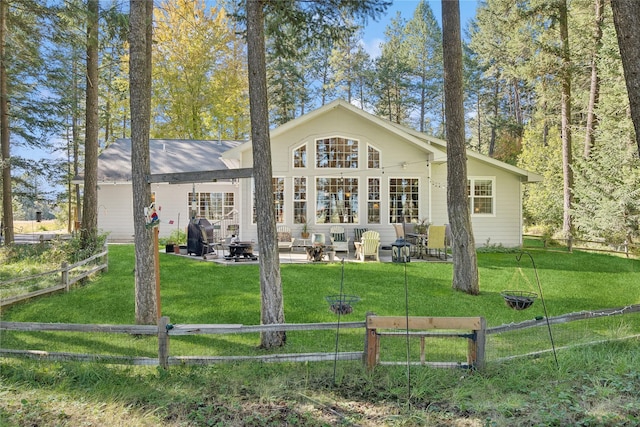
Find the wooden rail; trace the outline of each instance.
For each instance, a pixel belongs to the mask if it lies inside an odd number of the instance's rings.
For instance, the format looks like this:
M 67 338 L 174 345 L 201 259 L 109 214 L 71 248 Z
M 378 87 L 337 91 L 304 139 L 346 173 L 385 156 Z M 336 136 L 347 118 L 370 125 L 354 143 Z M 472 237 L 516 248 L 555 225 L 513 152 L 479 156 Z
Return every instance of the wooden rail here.
M 435 367 L 464 367 L 481 369 L 485 362 L 486 337 L 490 335 L 545 325 L 544 319 L 527 320 L 523 322 L 487 328 L 484 317 L 409 317 L 407 330 L 407 316 L 384 317 L 369 314 L 364 322 L 254 325 L 247 326 L 240 324 L 171 324 L 169 317 L 162 317 L 157 325 L 74 324 L 0 321 L 0 331 L 15 331 L 38 332 L 42 331 L 128 334 L 135 335 L 158 335 L 158 357 L 137 357 L 110 355 L 86 354 L 32 350 L 0 349 L 0 357 L 24 357 L 49 360 L 99 361 L 105 363 L 140 365 L 157 365 L 167 368 L 171 365 L 188 364 L 202 365 L 224 362 L 251 361 L 266 362 L 295 362 L 353 360 L 362 360 L 370 370 L 380 363 L 380 338 L 385 337 L 407 337 L 420 340 L 420 364 Z M 263 355 L 259 356 L 170 356 L 170 336 L 207 334 L 256 333 L 271 331 L 297 331 L 336 330 L 341 329 L 365 329 L 364 351 L 346 352 L 329 352 Z M 468 340 L 466 363 L 454 362 L 425 362 L 425 338 L 460 338 Z M 550 324 L 558 324 L 587 319 L 640 312 L 640 304 L 621 307 L 573 313 L 549 318 Z
M 226 362 L 245 361 L 278 362 L 292 361 L 297 362 L 345 360 L 362 360 L 364 352 L 341 352 L 282 354 L 255 356 L 170 356 L 170 336 L 208 334 L 251 333 L 270 331 L 293 331 L 336 330 L 339 323 L 293 324 L 281 324 L 245 326 L 240 324 L 171 324 L 169 317 L 162 317 L 157 325 L 106 325 L 84 324 L 61 324 L 30 322 L 10 322 L 0 321 L 0 330 L 13 331 L 43 331 L 78 332 L 119 333 L 137 335 L 158 335 L 158 358 L 82 354 L 33 350 L 0 349 L 0 357 L 24 357 L 48 360 L 98 361 L 107 363 L 141 365 L 158 365 L 166 369 L 171 365 L 195 364 L 199 365 Z M 340 322 L 340 329 L 359 328 L 364 329 L 366 322 Z
M 105 244 L 103 251 L 86 259 L 70 265 L 64 262 L 59 269 L 33 275 L 16 278 L 6 281 L 0 283 L 0 287 L 31 280 L 50 275 L 61 274 L 60 283 L 57 285 L 34 291 L 21 295 L 0 299 L 0 309 L 38 296 L 60 291 L 64 290 L 68 292 L 70 287 L 74 284 L 100 271 L 108 271 L 108 250 Z M 101 258 L 104 260 L 91 268 L 76 275 L 69 274 L 74 270 L 96 260 Z
M 158 365 L 164 368 L 177 364 L 207 364 L 223 362 L 246 361 L 276 362 L 293 361 L 301 362 L 312 361 L 361 360 L 371 369 L 379 363 L 379 341 L 381 336 L 400 336 L 398 329 L 407 329 L 407 317 L 382 317 L 368 314 L 365 322 L 254 325 L 250 326 L 239 324 L 171 324 L 169 317 L 163 316 L 156 325 L 107 325 L 85 324 L 63 324 L 28 322 L 12 322 L 0 321 L 0 330 L 11 331 L 40 331 L 117 333 L 137 335 L 158 335 L 158 358 L 80 354 L 34 350 L 18 350 L 0 349 L 0 356 L 9 357 L 25 357 L 52 360 L 100 361 L 110 363 L 141 365 Z M 209 334 L 256 333 L 271 331 L 296 331 L 335 330 L 339 327 L 343 329 L 361 328 L 366 330 L 364 351 L 348 352 L 328 352 L 266 355 L 258 356 L 170 356 L 170 336 Z M 438 332 L 411 332 L 409 336 L 421 338 L 421 363 L 425 365 L 425 346 L 424 341 L 426 337 L 452 338 L 464 338 L 468 340 L 468 352 L 466 364 L 441 362 L 428 363 L 433 366 L 458 366 L 480 368 L 484 365 L 485 330 L 486 326 L 484 318 L 480 317 L 457 318 L 453 317 L 409 317 L 409 329 L 418 330 L 443 330 Z M 396 331 L 384 331 L 380 329 L 395 329 Z
M 530 235 L 524 234 L 523 237 L 542 241 L 544 249 L 554 249 L 555 247 L 548 244 L 550 242 L 565 242 L 564 246 L 559 246 L 558 249 L 565 249 L 570 252 L 574 249 L 579 250 L 608 253 L 625 254 L 628 258 L 632 252 L 640 249 L 640 245 L 631 243 L 625 243 L 617 244 L 609 243 L 603 240 L 591 240 L 575 238 L 568 239 L 566 238 L 554 238 L 535 235 Z M 601 247 L 608 246 L 610 249 L 606 249 L 595 247 L 583 246 L 579 245 L 582 243 L 597 245 Z M 523 246 L 529 248 L 536 248 L 536 246 Z

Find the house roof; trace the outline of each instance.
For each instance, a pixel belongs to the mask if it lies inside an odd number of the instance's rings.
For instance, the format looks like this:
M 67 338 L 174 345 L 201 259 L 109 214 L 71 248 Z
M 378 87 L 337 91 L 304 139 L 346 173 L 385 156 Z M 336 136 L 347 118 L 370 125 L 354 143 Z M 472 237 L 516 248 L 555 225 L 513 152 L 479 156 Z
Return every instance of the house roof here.
M 204 140 L 151 139 L 149 143 L 151 174 L 169 174 L 177 172 L 195 172 L 221 170 L 226 170 L 237 167 L 237 163 L 222 159 L 222 153 L 239 145 L 241 141 L 220 140 L 222 141 Z M 118 139 L 104 150 L 98 157 L 98 182 L 128 182 L 132 180 L 131 167 L 131 139 Z
M 151 165 L 151 175 L 169 174 L 208 171 L 219 171 L 239 168 L 241 153 L 251 149 L 251 141 L 208 140 L 152 139 L 149 144 Z M 431 161 L 435 163 L 443 163 L 447 161 L 447 142 L 371 114 L 342 100 L 336 100 L 304 115 L 288 122 L 271 131 L 271 137 L 276 137 L 336 109 L 340 109 L 369 121 L 375 126 L 379 126 L 393 133 L 430 154 Z M 98 182 L 131 182 L 131 139 L 118 139 L 100 154 L 98 160 Z M 537 182 L 542 180 L 541 176 L 474 151 L 467 149 L 467 156 L 519 176 L 522 182 Z M 73 180 L 82 180 L 82 174 Z
M 304 115 L 288 122 L 271 131 L 271 137 L 275 137 L 288 131 L 295 127 L 300 126 L 314 119 L 335 109 L 342 109 L 347 112 L 363 118 L 378 126 L 398 135 L 409 143 L 414 144 L 432 155 L 431 161 L 435 163 L 443 163 L 447 161 L 447 144 L 445 140 L 439 139 L 379 117 L 365 111 L 342 100 L 336 100 Z M 541 176 L 474 151 L 467 149 L 467 156 L 486 163 L 519 176 L 523 182 L 537 182 L 542 180 Z M 239 159 L 242 152 L 251 149 L 251 140 L 229 150 L 223 154 L 223 158 L 234 159 Z

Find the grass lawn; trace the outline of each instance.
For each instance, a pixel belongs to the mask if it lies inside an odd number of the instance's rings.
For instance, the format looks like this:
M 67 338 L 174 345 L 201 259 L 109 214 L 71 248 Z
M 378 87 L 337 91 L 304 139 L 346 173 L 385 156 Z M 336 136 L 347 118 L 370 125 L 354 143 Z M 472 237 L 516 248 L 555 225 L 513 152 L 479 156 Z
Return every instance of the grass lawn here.
M 2 372 L 0 394 L 11 397 L 0 405 L 0 425 L 31 425 L 31 417 L 42 418 L 40 425 L 76 425 L 83 416 L 95 425 L 306 425 L 570 425 L 640 425 L 640 353 L 638 339 L 563 351 L 558 370 L 550 357 L 490 364 L 482 373 L 414 367 L 411 372 L 411 400 L 408 396 L 406 368 L 380 366 L 372 373 L 365 371 L 359 362 L 339 362 L 335 385 L 333 363 L 216 365 L 208 367 L 173 367 L 167 372 L 152 368 L 0 359 Z M 475 297 L 451 290 L 451 264 L 412 263 L 408 264 L 368 263 L 323 264 L 281 265 L 286 321 L 290 323 L 335 322 L 338 316 L 329 311 L 325 296 L 342 292 L 361 297 L 351 314 L 340 317 L 342 321 L 362 321 L 367 312 L 396 316 L 405 314 L 405 279 L 411 316 L 484 316 L 489 326 L 527 320 L 543 314 L 539 299 L 530 310 L 517 311 L 507 308 L 499 292 L 509 289 L 539 292 L 529 257 L 516 262 L 516 253 L 479 253 L 480 295 Z M 162 311 L 174 324 L 211 323 L 259 324 L 260 306 L 258 266 L 246 265 L 224 266 L 161 253 L 161 281 Z M 550 316 L 640 303 L 640 261 L 600 254 L 551 252 L 531 249 Z M 6 310 L 1 317 L 7 321 L 134 324 L 134 262 L 132 245 L 111 245 L 109 272 L 72 292 L 38 299 Z M 2 332 L 2 348 L 20 348 L 87 353 L 157 356 L 156 338 L 92 334 Z M 172 337 L 171 355 L 261 354 L 258 335 Z M 336 331 L 287 332 L 287 345 L 281 352 L 333 351 Z M 340 351 L 362 351 L 363 330 L 344 330 L 340 334 Z M 90 408 L 99 403 L 105 410 L 92 416 Z

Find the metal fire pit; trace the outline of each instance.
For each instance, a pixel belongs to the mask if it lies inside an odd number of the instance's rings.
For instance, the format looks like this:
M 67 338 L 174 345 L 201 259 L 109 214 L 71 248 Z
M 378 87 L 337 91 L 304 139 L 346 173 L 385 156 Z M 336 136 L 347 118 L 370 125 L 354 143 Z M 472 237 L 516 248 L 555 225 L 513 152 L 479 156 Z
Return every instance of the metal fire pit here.
M 237 261 L 244 259 L 245 260 L 257 260 L 257 256 L 253 254 L 253 246 L 251 242 L 237 242 L 239 243 L 229 244 L 229 255 L 225 256 L 225 259 Z

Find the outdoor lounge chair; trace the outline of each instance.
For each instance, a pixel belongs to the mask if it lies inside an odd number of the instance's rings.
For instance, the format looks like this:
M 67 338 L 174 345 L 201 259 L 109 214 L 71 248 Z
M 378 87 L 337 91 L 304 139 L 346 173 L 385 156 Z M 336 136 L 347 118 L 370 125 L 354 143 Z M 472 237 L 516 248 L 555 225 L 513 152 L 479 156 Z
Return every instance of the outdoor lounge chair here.
M 365 261 L 366 257 L 375 257 L 375 261 L 379 261 L 380 236 L 378 231 L 369 230 L 363 233 L 361 240 L 356 246 L 356 257 L 360 259 L 361 261 Z
M 447 256 L 446 245 L 446 225 L 438 226 L 431 225 L 428 230 L 427 244 L 426 248 L 429 253 L 434 249 L 439 259 L 441 254 L 443 254 L 445 260 Z
M 293 244 L 296 239 L 291 235 L 291 231 L 289 227 L 280 224 L 277 228 L 278 249 L 281 250 L 285 249 L 286 250 L 292 251 Z
M 347 257 L 349 252 L 349 244 L 350 238 L 346 236 L 345 232 L 344 227 L 340 226 L 332 226 L 330 230 L 330 236 L 331 244 L 335 252 L 347 252 Z

